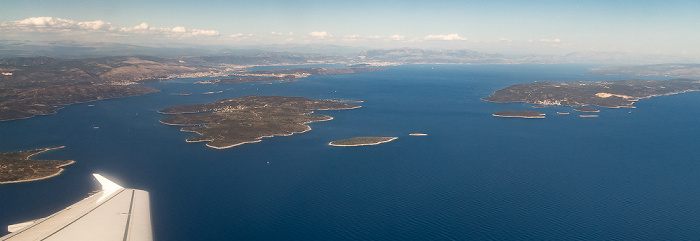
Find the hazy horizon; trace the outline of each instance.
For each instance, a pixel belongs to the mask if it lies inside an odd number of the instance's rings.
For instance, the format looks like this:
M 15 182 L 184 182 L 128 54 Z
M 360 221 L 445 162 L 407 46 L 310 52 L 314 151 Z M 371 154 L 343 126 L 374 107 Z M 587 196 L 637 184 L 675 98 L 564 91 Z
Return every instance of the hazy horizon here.
M 142 45 L 169 44 L 196 44 L 202 46 L 222 46 L 226 47 L 306 45 L 315 46 L 343 46 L 351 48 L 380 49 L 392 48 L 463 49 L 512 55 L 563 55 L 574 52 L 610 52 L 636 54 L 673 56 L 698 60 L 700 50 L 694 46 L 700 37 L 695 31 L 700 20 L 696 13 L 700 8 L 700 3 L 688 1 L 619 1 L 612 3 L 605 1 L 536 1 L 532 2 L 506 1 L 487 2 L 473 1 L 379 1 L 341 2 L 303 1 L 293 2 L 277 1 L 207 1 L 195 3 L 159 1 L 140 2 L 132 1 L 95 1 L 85 2 L 73 0 L 59 3 L 51 1 L 19 1 L 5 2 L 0 10 L 0 39 L 7 40 L 107 42 Z

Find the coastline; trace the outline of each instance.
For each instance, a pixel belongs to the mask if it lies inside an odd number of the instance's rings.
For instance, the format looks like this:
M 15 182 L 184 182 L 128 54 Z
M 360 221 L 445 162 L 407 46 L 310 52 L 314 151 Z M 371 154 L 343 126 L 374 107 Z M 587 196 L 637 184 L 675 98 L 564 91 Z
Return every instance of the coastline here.
M 65 169 L 61 168 L 75 163 L 75 161 L 71 160 L 68 163 L 57 166 L 58 171 L 55 173 L 47 176 L 34 178 L 30 179 L 25 179 L 21 180 L 11 181 L 0 182 L 0 184 L 18 183 L 25 182 L 36 181 L 46 179 L 60 175 Z
M 497 117 L 514 118 L 522 118 L 533 119 L 537 119 L 546 118 L 545 115 L 533 116 L 525 116 L 507 115 L 501 115 L 493 114 L 491 115 Z
M 393 141 L 394 140 L 398 139 L 398 137 L 393 137 L 389 139 L 384 141 L 380 141 L 372 143 L 368 143 L 358 144 L 349 145 L 333 144 L 333 142 L 329 142 L 329 144 L 327 145 L 334 146 L 346 147 L 353 146 L 361 146 L 376 145 Z
M 57 170 L 56 172 L 49 175 L 38 177 L 27 179 L 18 180 L 12 181 L 1 181 L 0 184 L 18 183 L 34 181 L 46 179 L 60 175 L 65 169 L 61 168 L 75 163 L 75 161 L 73 160 L 67 160 L 67 163 L 62 164 L 55 167 Z M 24 160 L 30 160 L 32 156 L 52 150 L 65 148 L 65 146 L 59 146 L 55 147 L 45 148 L 34 149 L 37 150 L 42 150 L 38 152 L 27 156 Z
M 328 100 L 313 100 L 301 97 L 265 96 L 250 96 L 242 97 L 246 100 L 258 101 L 277 100 L 280 98 L 291 98 L 293 104 L 298 105 L 297 101 L 307 101 L 306 106 L 297 106 L 298 109 L 292 109 L 291 116 L 293 120 L 288 120 L 287 123 L 283 120 L 269 123 L 264 126 L 257 128 L 264 128 L 259 130 L 249 128 L 244 125 L 252 120 L 234 118 L 230 119 L 212 117 L 214 120 L 194 120 L 183 117 L 170 120 L 168 118 L 160 119 L 158 123 L 174 126 L 182 126 L 179 131 L 196 133 L 198 136 L 189 137 L 184 141 L 189 142 L 206 142 L 207 147 L 218 149 L 225 149 L 244 144 L 260 142 L 264 138 L 279 136 L 288 136 L 313 130 L 308 124 L 313 122 L 333 120 L 333 117 L 325 115 L 317 115 L 309 116 L 318 111 L 339 110 L 348 110 L 361 108 L 363 106 L 348 104 L 337 104 L 329 105 L 324 102 L 332 102 Z M 227 106 L 221 107 L 218 105 L 233 101 L 235 99 L 225 99 L 201 105 L 192 105 L 197 107 L 196 110 L 187 109 L 188 106 L 175 106 L 157 111 L 161 114 L 173 114 L 177 116 L 190 113 L 201 113 L 198 109 L 204 108 L 213 113 L 220 113 L 225 116 L 231 113 L 235 114 L 237 110 L 245 109 L 247 107 L 233 107 Z M 219 135 L 214 132 L 221 128 L 233 128 L 241 131 L 237 133 L 230 133 L 226 135 Z M 270 105 L 266 104 L 259 107 L 267 107 Z M 339 105 L 343 107 L 331 107 L 334 105 Z M 322 108 L 313 108 L 318 105 Z M 258 113 L 252 113 L 254 114 L 259 117 Z
M 329 116 L 326 116 L 328 119 L 311 121 L 300 123 L 301 125 L 305 126 L 305 130 L 297 132 L 292 131 L 291 133 L 275 134 L 261 136 L 256 138 L 256 140 L 242 142 L 226 146 L 216 146 L 209 144 L 215 140 L 208 139 L 206 140 L 198 140 L 194 141 L 189 139 L 189 138 L 184 141 L 190 143 L 205 142 L 209 142 L 205 146 L 216 149 L 225 149 L 245 144 L 261 142 L 263 138 L 269 138 L 277 136 L 290 136 L 295 134 L 304 133 L 313 129 L 309 126 L 305 124 L 316 122 L 327 121 L 333 120 L 333 117 Z M 194 125 L 182 125 L 165 123 L 161 121 L 158 122 L 166 125 L 177 126 L 196 126 Z M 203 134 L 197 131 L 183 130 L 181 127 L 180 131 L 185 132 L 190 132 L 195 133 L 201 136 Z M 324 116 L 326 115 L 321 115 Z

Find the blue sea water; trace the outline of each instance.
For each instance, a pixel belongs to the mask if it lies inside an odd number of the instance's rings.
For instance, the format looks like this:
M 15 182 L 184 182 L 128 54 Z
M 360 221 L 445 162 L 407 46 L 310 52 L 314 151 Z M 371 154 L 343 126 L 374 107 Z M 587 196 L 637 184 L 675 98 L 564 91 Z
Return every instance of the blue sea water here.
M 34 182 L 0 185 L 0 227 L 49 215 L 100 188 L 90 174 L 98 172 L 126 186 L 150 191 L 154 233 L 157 240 L 511 240 L 606 239 L 679 240 L 700 239 L 700 157 L 699 142 L 700 92 L 644 99 L 635 104 L 636 109 L 602 109 L 598 118 L 580 118 L 577 114 L 557 115 L 556 111 L 571 111 L 570 107 L 549 107 L 536 110 L 548 114 L 546 119 L 497 118 L 490 115 L 500 110 L 532 110 L 532 105 L 521 103 L 498 104 L 479 100 L 497 90 L 514 84 L 541 81 L 611 80 L 633 78 L 629 76 L 598 76 L 582 74 L 592 66 L 572 65 L 415 65 L 390 67 L 383 71 L 345 75 L 311 76 L 292 83 L 267 84 L 201 85 L 192 82 L 208 78 L 183 79 L 147 84 L 163 91 L 148 95 L 72 105 L 51 115 L 0 123 L 0 151 L 6 152 L 63 145 L 67 148 L 39 154 L 35 158 L 77 161 L 58 177 Z M 166 116 L 155 111 L 174 105 L 195 104 L 250 95 L 278 95 L 325 99 L 363 100 L 362 109 L 315 112 L 334 117 L 332 121 L 311 123 L 312 131 L 222 150 L 208 148 L 202 143 L 187 143 L 183 140 L 194 135 L 157 122 Z M 355 147 L 331 147 L 327 142 L 358 136 L 397 136 L 395 141 L 375 146 Z M 413 131 L 430 134 L 424 137 L 409 136 Z M 194 93 L 188 96 L 175 95 L 182 92 Z M 204 95 L 211 91 L 222 93 Z

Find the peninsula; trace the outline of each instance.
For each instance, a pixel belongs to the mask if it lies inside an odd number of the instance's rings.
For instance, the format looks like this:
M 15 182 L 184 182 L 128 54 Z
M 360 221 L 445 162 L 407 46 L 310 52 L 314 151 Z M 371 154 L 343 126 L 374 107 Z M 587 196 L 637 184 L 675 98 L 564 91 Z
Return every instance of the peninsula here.
M 398 139 L 398 137 L 354 137 L 354 138 L 338 140 L 330 142 L 329 145 L 334 146 L 357 146 L 376 145 L 392 141 L 396 139 Z
M 280 81 L 278 82 L 292 82 L 299 78 L 302 78 L 314 75 L 350 74 L 354 73 L 369 72 L 380 70 L 383 70 L 380 68 L 373 68 L 366 67 L 362 68 L 303 68 L 289 69 L 273 70 L 257 71 L 241 72 L 229 75 L 232 76 L 240 76 L 242 77 L 226 78 L 194 82 L 197 84 L 231 84 L 251 82 Z
M 588 107 L 577 107 L 573 109 L 573 110 L 581 112 L 600 112 L 600 110 Z
M 528 118 L 545 118 L 545 114 L 543 113 L 532 111 L 500 111 L 491 115 L 498 117 L 509 117 Z
M 180 106 L 174 106 L 159 111 L 160 113 L 174 115 L 163 119 L 159 122 L 169 125 L 186 126 L 180 129 L 186 132 L 196 132 L 198 136 L 188 138 L 186 142 L 208 142 L 206 146 L 218 149 L 224 149 L 247 143 L 260 142 L 263 137 L 286 136 L 311 130 L 307 123 L 331 120 L 333 117 L 322 115 L 311 115 L 314 110 L 338 110 L 360 108 L 360 106 L 356 105 L 325 100 L 316 100 L 300 97 L 262 96 L 247 96 L 233 99 L 225 99 L 205 104 Z
M 0 153 L 0 184 L 32 181 L 44 179 L 59 175 L 63 170 L 61 167 L 75 163 L 71 160 L 34 160 L 29 158 L 34 155 L 51 150 L 63 148 L 63 146 L 58 147 L 46 148 L 27 151 Z
M 544 105 L 581 106 L 596 106 L 610 108 L 618 108 L 623 107 L 634 108 L 632 105 L 638 100 L 657 96 L 670 95 L 687 92 L 700 90 L 700 81 L 687 79 L 655 80 L 629 79 L 631 80 L 585 82 L 539 82 L 514 85 L 497 91 L 483 100 L 500 103 L 521 102 Z
M 160 91 L 156 89 L 135 85 L 141 83 L 163 80 L 176 77 L 191 77 L 214 74 L 211 69 L 185 66 L 177 60 L 153 57 L 111 57 L 84 59 L 61 59 L 45 57 L 23 58 L 0 59 L 0 71 L 7 74 L 0 75 L 0 121 L 29 118 L 38 115 L 45 115 L 52 114 L 66 105 L 116 98 L 141 95 Z

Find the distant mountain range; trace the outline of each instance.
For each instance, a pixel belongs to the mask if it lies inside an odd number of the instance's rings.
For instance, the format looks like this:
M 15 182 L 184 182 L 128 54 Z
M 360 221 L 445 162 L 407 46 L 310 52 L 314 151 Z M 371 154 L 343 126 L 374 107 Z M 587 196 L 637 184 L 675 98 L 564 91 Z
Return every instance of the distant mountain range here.
M 151 56 L 164 57 L 205 56 L 200 58 L 214 59 L 232 64 L 245 65 L 251 64 L 256 65 L 280 63 L 313 63 L 324 62 L 350 64 L 371 64 L 375 65 L 400 64 L 553 64 L 572 63 L 629 65 L 634 64 L 690 63 L 698 60 L 687 58 L 664 55 L 651 55 L 616 52 L 576 52 L 561 56 L 549 55 L 530 55 L 510 56 L 494 53 L 487 53 L 470 50 L 433 50 L 413 48 L 373 49 L 366 49 L 333 45 L 286 45 L 242 46 L 236 47 L 175 44 L 167 43 L 156 46 L 149 46 L 115 43 L 103 43 L 64 41 L 20 41 L 0 40 L 0 58 L 45 56 L 57 58 L 91 58 L 111 56 Z

